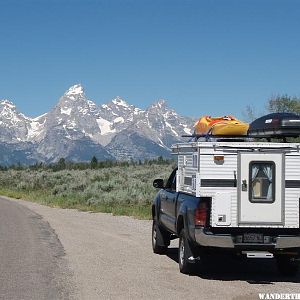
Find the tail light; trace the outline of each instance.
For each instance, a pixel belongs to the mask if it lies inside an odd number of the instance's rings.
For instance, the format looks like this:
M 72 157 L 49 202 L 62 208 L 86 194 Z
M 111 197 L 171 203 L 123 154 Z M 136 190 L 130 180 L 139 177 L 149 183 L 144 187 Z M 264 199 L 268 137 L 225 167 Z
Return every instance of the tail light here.
M 207 218 L 208 207 L 207 202 L 201 202 L 198 207 L 199 208 L 196 208 L 194 215 L 194 221 L 195 225 L 202 226 L 206 226 Z

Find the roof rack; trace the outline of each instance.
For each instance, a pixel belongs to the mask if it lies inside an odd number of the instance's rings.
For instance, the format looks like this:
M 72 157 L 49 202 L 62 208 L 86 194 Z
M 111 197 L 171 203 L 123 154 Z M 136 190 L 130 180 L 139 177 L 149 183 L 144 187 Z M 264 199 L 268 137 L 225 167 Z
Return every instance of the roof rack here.
M 286 143 L 288 138 L 292 137 L 296 138 L 300 136 L 300 134 L 296 135 L 294 134 L 288 135 L 282 136 L 284 135 L 210 135 L 212 134 L 204 135 L 198 135 L 195 134 L 191 135 L 182 135 L 182 137 L 187 138 L 191 138 L 190 142 L 191 141 L 197 141 L 202 138 L 202 141 L 212 141 L 210 140 L 215 139 L 218 141 L 232 141 L 236 142 L 245 141 L 251 139 L 266 139 L 270 143 L 272 138 L 280 139 Z

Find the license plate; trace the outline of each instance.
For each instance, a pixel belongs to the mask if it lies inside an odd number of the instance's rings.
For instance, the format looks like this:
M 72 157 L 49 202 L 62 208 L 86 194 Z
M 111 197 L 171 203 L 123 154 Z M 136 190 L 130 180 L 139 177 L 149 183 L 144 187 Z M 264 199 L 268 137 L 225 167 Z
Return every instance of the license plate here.
M 246 243 L 263 243 L 264 239 L 263 241 L 263 234 L 255 233 L 245 233 L 243 236 L 243 242 Z

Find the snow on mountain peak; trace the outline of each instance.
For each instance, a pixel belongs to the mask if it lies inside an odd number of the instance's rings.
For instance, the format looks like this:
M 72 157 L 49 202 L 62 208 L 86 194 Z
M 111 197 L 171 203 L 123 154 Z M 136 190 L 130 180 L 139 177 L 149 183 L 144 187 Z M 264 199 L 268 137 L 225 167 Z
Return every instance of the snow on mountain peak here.
M 2 99 L 4 100 L 1 100 L 0 104 L 3 106 L 6 106 L 10 108 L 11 109 L 15 109 L 16 107 L 12 102 L 6 99 Z
M 28 152 L 24 153 L 28 159 L 50 161 L 59 157 L 66 157 L 78 159 L 76 155 L 81 151 L 78 146 L 85 145 L 86 149 L 92 153 L 101 146 L 118 159 L 122 159 L 130 157 L 143 159 L 148 157 L 149 152 L 154 157 L 160 155 L 163 146 L 165 155 L 169 155 L 167 151 L 172 144 L 180 140 L 182 135 L 190 133 L 194 120 L 178 115 L 175 110 L 169 108 L 166 101 L 161 99 L 149 106 L 145 111 L 128 103 L 118 96 L 106 104 L 98 105 L 86 98 L 83 87 L 79 83 L 69 88 L 51 111 L 37 118 L 29 118 L 18 112 L 16 106 L 8 100 L 0 100 L 0 141 L 8 144 L 21 142 L 28 143 Z M 141 149 L 132 154 L 132 148 L 138 147 L 145 142 L 147 146 Z M 134 139 L 127 140 L 128 132 L 134 132 Z M 75 142 L 77 146 L 75 155 L 71 151 Z M 79 159 L 86 159 L 86 154 Z
M 167 101 L 163 99 L 159 99 L 159 100 L 152 104 L 152 107 L 156 107 L 160 108 L 168 106 L 167 105 Z
M 82 95 L 84 94 L 84 89 L 81 84 L 78 84 L 71 86 L 65 94 L 67 96 Z
M 117 96 L 113 101 L 112 99 L 112 103 L 119 106 L 129 107 L 129 106 L 126 101 L 124 101 L 121 97 Z

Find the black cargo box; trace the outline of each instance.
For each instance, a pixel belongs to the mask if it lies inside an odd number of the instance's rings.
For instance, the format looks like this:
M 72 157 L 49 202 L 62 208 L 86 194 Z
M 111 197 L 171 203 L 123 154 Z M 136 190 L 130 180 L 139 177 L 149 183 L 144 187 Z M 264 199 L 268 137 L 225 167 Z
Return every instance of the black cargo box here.
M 296 137 L 300 136 L 300 116 L 296 114 L 292 113 L 272 113 L 259 118 L 252 122 L 249 127 L 248 134 L 249 136 L 258 137 Z

